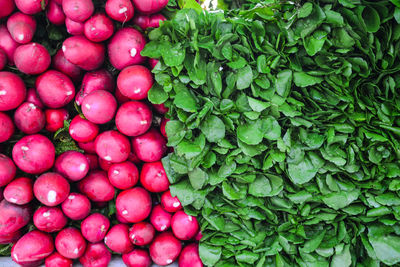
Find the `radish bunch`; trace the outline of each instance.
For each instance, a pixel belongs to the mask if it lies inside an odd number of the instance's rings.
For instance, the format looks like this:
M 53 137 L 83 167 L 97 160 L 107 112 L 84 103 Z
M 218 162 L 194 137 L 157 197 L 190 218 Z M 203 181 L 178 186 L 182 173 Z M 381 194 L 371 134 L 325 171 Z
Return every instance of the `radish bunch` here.
M 168 0 L 107 0 L 102 11 L 96 8 L 91 0 L 0 0 L 0 18 L 4 18 L 0 28 L 0 165 L 0 244 L 12 243 L 11 258 L 21 266 L 38 266 L 44 262 L 47 267 L 71 266 L 76 259 L 84 266 L 107 266 L 111 259 L 111 253 L 120 254 L 126 266 L 150 266 L 151 262 L 165 266 L 177 260 L 180 266 L 202 266 L 196 242 L 202 237 L 196 218 L 185 213 L 178 198 L 170 194 L 168 178 L 161 161 L 168 151 L 165 127 L 167 120 L 164 116 L 168 109 L 162 105 L 152 105 L 147 102 L 147 95 L 154 82 L 151 70 L 158 62 L 140 55 L 147 41 L 143 31 L 150 27 L 157 27 L 165 17 L 158 13 L 168 4 Z M 35 36 L 40 12 L 44 12 L 49 22 L 65 29 L 70 34 L 53 54 Z M 59 151 L 54 138 L 61 131 L 74 145 L 74 149 Z M 34 83 L 27 86 L 24 80 L 27 76 L 34 77 Z M 106 69 L 106 61 L 112 63 L 113 73 Z

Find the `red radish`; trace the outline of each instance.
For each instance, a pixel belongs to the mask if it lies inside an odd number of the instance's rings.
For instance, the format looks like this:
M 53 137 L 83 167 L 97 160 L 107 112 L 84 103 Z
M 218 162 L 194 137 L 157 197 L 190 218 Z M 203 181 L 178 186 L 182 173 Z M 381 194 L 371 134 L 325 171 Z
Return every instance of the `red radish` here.
M 154 238 L 155 236 L 155 230 L 151 223 L 145 222 L 140 222 L 135 224 L 130 228 L 129 235 L 129 237 L 131 241 L 134 245 L 141 246 L 149 245 Z
M 32 201 L 34 197 L 33 194 L 33 183 L 31 179 L 24 177 L 20 177 L 10 182 L 5 188 L 3 193 L 4 197 L 8 202 L 13 203 L 19 205 L 23 205 L 28 203 Z
M 180 267 L 203 267 L 203 264 L 200 258 L 198 244 L 192 243 L 183 248 L 183 249 L 179 257 L 179 258 L 178 262 Z
M 38 94 L 43 103 L 48 107 L 53 108 L 60 108 L 66 105 L 73 100 L 75 93 L 75 88 L 70 78 L 64 74 L 60 72 L 54 70 L 50 70 L 40 75 L 36 80 L 36 86 Z
M 91 205 L 90 201 L 85 195 L 78 193 L 71 193 L 65 201 L 61 205 L 63 213 L 69 218 L 73 220 L 81 220 L 87 217 L 90 213 L 91 209 Z
M 85 142 L 80 142 L 79 141 L 78 146 L 87 153 L 91 153 L 94 154 L 96 153 L 95 148 L 95 144 L 94 139 L 93 141 Z
M 106 172 L 98 170 L 97 171 L 93 171 L 88 174 L 85 178 L 78 183 L 79 190 L 83 193 L 90 199 L 93 201 L 101 202 L 105 201 L 109 201 L 113 199 L 115 191 L 114 187 L 110 183 L 107 176 Z
M 40 134 L 36 134 L 32 135 L 25 136 L 18 141 L 13 147 L 12 156 L 15 163 L 22 171 L 32 174 L 39 174 L 44 172 L 48 170 L 53 166 L 55 158 L 55 148 L 52 142 L 48 138 Z
M 147 251 L 142 249 L 133 249 L 130 253 L 124 254 L 122 255 L 122 259 L 125 264 L 129 267 L 147 267 L 151 266 L 151 260 L 149 255 Z
M 127 160 L 131 149 L 131 145 L 127 137 L 114 130 L 110 130 L 102 133 L 98 135 L 95 141 L 96 152 L 100 158 L 111 162 L 116 163 L 122 162 Z
M 167 113 L 169 109 L 164 105 L 164 103 L 162 104 L 152 104 L 153 108 L 157 110 L 156 111 L 160 114 L 164 114 Z
M 129 237 L 128 236 L 129 226 L 125 224 L 117 224 L 112 227 L 108 232 L 105 238 L 104 237 L 104 242 L 108 247 L 110 249 L 114 252 L 119 253 L 128 253 L 133 250 L 133 245 L 130 241 Z
M 45 113 L 38 107 L 32 103 L 26 102 L 18 107 L 14 114 L 14 121 L 17 128 L 26 134 L 33 134 L 37 133 L 44 128 L 46 122 Z
M 0 10 L 0 18 L 3 18 L 9 16 L 11 14 L 15 7 L 14 1 L 12 0 L 0 0 L 0 5 L 2 8 Z
M 173 215 L 171 223 L 171 227 L 174 234 L 178 239 L 183 240 L 188 240 L 194 237 L 198 233 L 199 227 L 196 217 L 186 214 L 183 210 L 179 210 Z
M 15 243 L 19 240 L 22 235 L 22 231 L 21 229 L 14 232 L 10 233 L 6 235 L 1 235 L 0 238 L 0 244 L 6 244 Z
M 99 167 L 98 156 L 95 154 L 85 153 L 85 157 L 86 157 L 89 163 L 89 170 L 94 170 L 98 168 Z
M 64 228 L 66 226 L 67 222 L 67 218 L 59 207 L 52 207 L 42 206 L 36 210 L 33 216 L 33 222 L 34 224 L 39 230 L 50 233 L 57 232 Z
M 156 237 L 151 244 L 149 248 L 150 256 L 154 263 L 163 266 L 170 264 L 176 260 L 180 253 L 182 248 L 181 242 L 173 236 L 172 232 L 163 232 Z
M 98 134 L 99 130 L 99 126 L 95 124 L 85 119 L 84 119 L 79 115 L 77 115 L 71 122 L 70 124 L 69 131 L 70 136 L 75 140 L 79 142 L 89 142 L 94 140 Z
M 43 110 L 44 106 L 38 95 L 36 91 L 37 90 L 33 88 L 29 88 L 27 91 L 26 100 L 26 102 L 28 102 L 32 103 Z
M 78 22 L 83 22 L 87 20 L 93 13 L 94 11 L 94 6 L 92 0 L 63 0 L 62 3 L 62 8 L 66 16 L 72 20 Z
M 72 181 L 78 181 L 84 178 L 87 174 L 89 170 L 89 163 L 85 155 L 77 151 L 66 151 L 57 157 L 54 170 L 62 175 L 66 178 Z
M 134 24 L 138 26 L 143 30 L 146 30 L 148 28 L 150 17 L 147 15 L 140 14 L 140 15 L 135 16 L 133 20 Z
M 86 242 L 82 235 L 81 235 L 80 231 L 73 227 L 65 228 L 58 233 L 55 239 L 55 246 L 58 252 L 63 256 L 70 259 L 76 259 L 80 257 L 84 254 L 86 247 Z
M 78 22 L 74 21 L 67 17 L 66 16 L 65 22 L 66 28 L 68 33 L 75 36 L 80 35 L 82 35 L 84 32 L 84 23 L 82 22 Z
M 121 223 L 128 224 L 129 222 L 123 218 L 117 213 L 116 212 L 116 217 L 117 221 Z
M 126 96 L 131 99 L 136 100 L 141 100 L 147 98 L 148 92 L 153 84 L 153 78 L 151 73 L 146 67 L 139 65 L 136 65 L 127 67 L 121 71 L 117 78 L 117 85 L 122 95 Z
M 15 51 L 14 56 L 14 61 L 17 68 L 22 72 L 26 74 L 34 75 L 42 73 L 50 66 L 51 58 L 49 53 L 45 47 L 37 43 L 30 43 L 28 44 L 19 46 Z
M 137 136 L 143 134 L 150 128 L 152 121 L 152 114 L 151 110 L 148 105 L 142 102 L 134 101 L 130 101 L 123 104 L 118 110 L 116 114 L 115 122 L 116 126 L 120 132 L 128 136 Z
M 117 196 L 116 201 L 116 207 L 117 211 L 121 217 L 127 220 L 128 222 L 133 223 L 139 222 L 147 218 L 151 212 L 152 202 L 150 194 L 144 189 L 139 187 L 134 188 L 123 191 Z
M 157 28 L 159 27 L 161 22 L 166 20 L 166 18 L 161 14 L 154 14 L 150 16 L 148 27 Z
M 120 22 L 124 23 L 132 19 L 132 18 L 134 14 L 134 8 L 131 1 L 129 0 L 107 0 L 105 7 L 105 10 L 108 16 L 113 19 Z
M 145 58 L 139 54 L 143 49 L 146 43 L 144 36 L 138 31 L 132 28 L 123 28 L 118 30 L 111 39 L 108 45 L 108 52 L 110 63 L 116 68 L 120 70 L 130 65 L 143 63 Z
M 87 38 L 91 41 L 96 42 L 102 42 L 110 38 L 112 35 L 114 31 L 114 26 L 112 20 L 108 18 L 105 14 L 99 13 L 93 16 L 85 22 L 84 29 L 84 33 L 86 37 Z
M 152 71 L 159 62 L 159 60 L 151 58 L 148 60 L 149 66 L 150 64 L 150 68 Z M 152 104 L 155 105 L 157 104 Z M 163 104 L 158 104 L 161 105 Z
M 131 100 L 127 97 L 121 94 L 120 90 L 117 88 L 116 87 L 115 96 L 119 104 L 122 104 L 127 102 Z
M 92 92 L 85 97 L 82 102 L 82 111 L 85 117 L 90 121 L 97 124 L 103 124 L 108 122 L 113 119 L 115 113 L 117 108 L 117 103 L 113 95 L 107 91 L 103 90 L 97 90 Z
M 130 188 L 137 184 L 137 183 L 139 179 L 139 172 L 136 166 L 132 163 L 128 161 L 114 164 L 109 168 L 108 173 L 108 177 L 110 181 L 111 184 L 115 187 L 122 190 Z
M 24 101 L 26 94 L 26 88 L 24 83 L 19 76 L 15 74 L 10 72 L 2 71 L 0 74 L 0 95 L 1 99 L 0 104 L 0 111 L 6 111 L 11 110 L 16 108 Z M 0 38 L 1 41 L 1 35 Z
M 64 127 L 64 120 L 68 120 L 69 116 L 68 111 L 65 109 L 46 109 L 45 112 L 46 121 L 46 125 L 45 127 L 47 131 L 51 132 L 55 132 L 60 129 Z
M 108 218 L 103 215 L 99 213 L 95 213 L 90 215 L 83 220 L 81 224 L 81 230 L 82 234 L 89 242 L 94 243 L 102 241 L 106 235 L 110 226 L 110 222 Z
M 132 149 L 139 159 L 145 162 L 153 162 L 161 160 L 165 153 L 167 149 L 166 145 L 166 141 L 162 135 L 158 131 L 154 129 L 150 129 L 149 131 L 144 134 L 140 136 L 134 137 L 132 139 Z
M 163 9 L 166 5 L 167 6 L 169 0 L 152 0 L 148 1 L 136 0 L 132 0 L 132 1 L 134 5 L 137 10 L 144 14 L 151 14 L 156 13 Z
M 101 169 L 107 172 L 108 172 L 111 167 L 114 163 L 113 163 L 109 161 L 107 161 L 101 158 L 99 158 L 99 165 Z
M 70 186 L 67 180 L 59 174 L 51 172 L 49 172 L 41 175 L 37 178 L 34 184 L 34 193 L 36 198 L 42 203 L 47 206 L 56 206 L 60 204 L 68 197 L 70 190 Z
M 162 205 L 158 205 L 154 206 L 150 215 L 150 221 L 156 230 L 160 232 L 168 230 L 170 228 L 172 215 L 164 210 L 161 206 Z
M 14 56 L 14 52 L 15 50 L 19 45 L 11 36 L 5 25 L 0 25 L 0 47 L 6 54 L 7 56 L 7 60 L 11 66 L 14 62 L 13 60 Z
M 33 0 L 29 1 L 21 0 L 14 0 L 17 7 L 21 12 L 27 14 L 32 15 L 41 12 L 46 6 L 48 2 L 47 0 Z
M 70 259 L 64 257 L 60 254 L 57 252 L 55 252 L 45 259 L 45 267 L 72 267 L 73 265 L 73 261 Z
M 31 209 L 29 205 L 17 205 L 10 203 L 3 199 L 0 203 L 0 236 L 8 235 L 12 233 L 17 231 L 28 224 L 31 218 Z
M 1 47 L 0 50 L 0 71 L 3 70 L 7 63 L 7 55 L 3 49 Z
M 161 195 L 161 204 L 165 211 L 173 213 L 183 208 L 182 207 L 181 203 L 179 200 L 176 196 L 174 198 L 171 194 L 170 190 L 168 190 Z
M 194 239 L 197 241 L 200 241 L 201 240 L 203 236 L 201 230 L 199 230 L 199 231 L 196 235 Z
M 161 161 L 156 161 L 158 162 L 145 163 L 142 167 L 141 173 L 140 176 L 140 181 L 144 188 L 151 192 L 158 193 L 158 192 L 162 192 L 168 190 L 169 186 L 169 181 Z
M 14 178 L 16 173 L 16 166 L 15 166 L 13 161 L 10 158 L 3 154 L 0 154 L 0 186 L 2 187 L 6 185 L 11 182 Z
M 7 23 L 7 28 L 13 39 L 17 42 L 22 44 L 26 44 L 30 42 L 31 42 L 36 30 L 36 20 L 32 16 L 24 14 L 20 12 L 16 12 L 8 18 Z
M 66 17 L 62 9 L 61 5 L 57 4 L 56 1 L 52 0 L 50 0 L 49 5 L 46 12 L 47 17 L 50 22 L 55 25 L 62 25 L 65 23 L 65 19 Z
M 79 258 L 80 263 L 85 267 L 107 267 L 109 264 L 111 260 L 111 254 L 103 243 L 89 243 L 83 256 Z
M 10 138 L 13 134 L 15 130 L 14 124 L 12 120 L 6 113 L 2 112 L 0 112 L 0 143 L 4 142 L 10 139 Z
M 114 89 L 114 79 L 111 73 L 104 69 L 88 72 L 84 75 L 81 85 L 81 88 L 79 92 L 76 96 L 75 102 L 79 105 L 81 105 L 84 98 L 89 94 L 94 91 L 99 90 L 104 90 L 112 92 Z
M 66 59 L 72 63 L 83 69 L 88 71 L 97 69 L 103 64 L 105 56 L 105 48 L 103 44 L 99 43 L 95 43 L 90 41 L 82 36 L 74 36 L 68 38 L 64 41 L 62 46 L 62 50 Z
M 53 56 L 52 61 L 52 66 L 54 69 L 59 71 L 63 73 L 69 77 L 74 81 L 76 81 L 80 79 L 82 71 L 79 67 L 71 63 L 64 57 L 64 52 L 63 54 L 62 49 L 61 49 Z
M 164 117 L 165 118 L 162 118 L 160 126 L 160 131 L 162 135 L 166 138 L 167 138 L 166 129 L 165 130 L 166 124 L 169 120 L 170 122 L 170 120 Z
M 42 231 L 34 230 L 29 232 L 20 238 L 13 246 L 11 252 L 11 256 L 13 261 L 23 266 L 37 266 L 41 264 L 44 259 L 53 253 L 54 249 L 53 239 L 50 234 L 41 232 Z
M 141 161 L 133 151 L 131 151 L 131 153 L 129 155 L 128 160 L 132 162 L 133 163 L 137 164 L 141 163 Z

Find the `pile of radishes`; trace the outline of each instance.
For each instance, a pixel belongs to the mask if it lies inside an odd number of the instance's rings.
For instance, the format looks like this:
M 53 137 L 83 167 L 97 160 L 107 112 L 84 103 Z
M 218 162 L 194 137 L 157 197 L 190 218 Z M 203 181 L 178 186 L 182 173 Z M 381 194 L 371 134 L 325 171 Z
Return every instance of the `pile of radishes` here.
M 180 201 L 169 192 L 169 182 L 161 161 L 167 152 L 165 126 L 167 119 L 162 116 L 168 111 L 164 105 L 150 105 L 146 96 L 153 83 L 151 69 L 158 63 L 154 60 L 145 58 L 139 54 L 147 42 L 142 30 L 158 26 L 165 17 L 158 13 L 168 4 L 168 0 L 108 0 L 100 7 L 95 7 L 91 0 L 4 0 L 0 0 L 0 70 L 5 68 L 9 71 L 0 71 L 0 139 L 1 146 L 0 163 L 0 244 L 14 243 L 11 252 L 12 260 L 23 266 L 38 266 L 44 262 L 47 267 L 72 266 L 74 260 L 79 260 L 83 266 L 108 266 L 112 253 L 121 254 L 126 266 L 150 266 L 151 262 L 165 266 L 177 260 L 180 266 L 201 267 L 197 242 L 201 237 L 197 220 L 183 211 Z M 38 15 L 44 11 L 50 23 L 65 27 L 70 36 L 63 41 L 58 51 L 52 57 L 46 47 L 34 41 Z M 65 120 L 70 120 L 68 132 L 81 151 L 70 150 L 56 155 L 53 134 L 63 128 Z M 22 77 L 35 76 L 35 88 L 27 88 Z M 119 72 L 116 77 L 104 67 L 107 60 Z M 108 217 L 101 210 L 115 204 L 115 213 Z M 5 151 L 11 147 L 12 153 L 5 156 Z

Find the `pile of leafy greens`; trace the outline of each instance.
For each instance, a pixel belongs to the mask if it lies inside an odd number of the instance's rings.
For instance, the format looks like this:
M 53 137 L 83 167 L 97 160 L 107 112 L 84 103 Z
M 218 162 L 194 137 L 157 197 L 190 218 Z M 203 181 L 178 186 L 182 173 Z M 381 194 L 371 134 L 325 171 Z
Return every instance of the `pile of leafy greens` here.
M 176 151 L 162 160 L 171 183 L 171 193 L 179 197 L 187 212 L 198 216 L 203 234 L 199 249 L 201 258 L 206 266 L 369 266 L 394 265 L 400 262 L 400 36 L 400 0 L 364 1 L 356 0 L 284 1 L 280 2 L 269 0 L 245 10 L 204 12 L 198 9 L 181 9 L 172 20 L 149 33 L 150 41 L 141 54 L 161 60 L 154 70 L 156 83 L 149 93 L 150 102 L 158 104 L 163 103 L 169 108 L 167 126 L 168 144 Z

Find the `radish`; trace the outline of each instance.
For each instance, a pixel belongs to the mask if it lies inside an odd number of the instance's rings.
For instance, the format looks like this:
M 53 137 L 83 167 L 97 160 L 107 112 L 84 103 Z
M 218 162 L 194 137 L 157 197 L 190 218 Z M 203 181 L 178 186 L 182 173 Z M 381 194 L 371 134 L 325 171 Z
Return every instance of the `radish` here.
M 143 63 L 145 58 L 139 54 L 143 49 L 146 43 L 144 36 L 138 31 L 132 28 L 123 28 L 118 30 L 111 39 L 108 45 L 108 53 L 110 62 L 116 69 L 120 70 L 131 65 Z
M 3 199 L 0 203 L 0 236 L 8 235 L 19 230 L 28 224 L 31 218 L 31 209 L 29 205 L 17 205 L 10 203 Z
M 166 141 L 162 135 L 158 131 L 154 129 L 150 129 L 149 131 L 142 135 L 132 138 L 132 149 L 139 159 L 145 162 L 151 162 L 160 161 L 164 155 L 167 149 L 166 145 Z
M 98 169 L 99 165 L 98 160 L 98 156 L 95 154 L 86 153 L 84 154 L 88 161 L 89 165 L 89 170 L 93 170 Z
M 78 144 L 79 148 L 80 148 L 86 152 L 86 153 L 90 153 L 94 154 L 96 153 L 95 148 L 95 144 L 94 139 L 93 141 L 85 142 L 79 142 Z
M 166 7 L 169 1 L 170 0 L 151 0 L 147 1 L 139 0 L 132 0 L 132 1 L 134 5 L 137 10 L 144 14 L 151 14 L 159 12 L 161 10 L 165 7 Z
M 176 212 L 182 208 L 181 202 L 179 200 L 176 196 L 174 198 L 171 194 L 170 190 L 168 190 L 161 195 L 161 205 L 167 212 L 171 212 L 172 213 Z
M 80 231 L 73 227 L 69 227 L 60 231 L 57 235 L 55 239 L 55 246 L 58 252 L 63 256 L 70 259 L 76 259 L 80 257 L 84 254 L 86 247 L 86 242 L 82 235 L 81 235 Z
M 128 236 L 129 226 L 125 224 L 117 224 L 112 227 L 108 232 L 105 238 L 104 237 L 104 242 L 108 247 L 108 248 L 114 252 L 119 253 L 128 253 L 133 250 L 133 245 L 130 241 L 129 237 Z
M 34 197 L 33 192 L 33 183 L 31 179 L 24 177 L 20 177 L 10 182 L 5 188 L 3 193 L 4 197 L 8 202 L 19 205 L 23 205 L 28 203 L 32 201 Z
M 150 16 L 142 14 L 135 17 L 134 20 L 135 25 L 139 26 L 142 30 L 146 30 L 148 28 L 157 28 L 160 26 L 160 22 L 163 21 L 167 20 L 166 19 L 162 14 L 155 14 Z
M 117 103 L 113 95 L 107 91 L 103 90 L 97 90 L 92 92 L 85 97 L 82 102 L 82 111 L 85 117 L 90 121 L 97 124 L 103 124 L 108 122 L 114 118 L 115 112 L 117 108 Z
M 0 5 L 2 8 L 0 10 L 0 18 L 3 18 L 9 16 L 11 14 L 15 7 L 14 1 L 12 0 L 0 0 Z
M 59 174 L 51 172 L 49 172 L 41 175 L 37 178 L 34 184 L 34 194 L 37 199 L 42 203 L 47 206 L 56 206 L 60 204 L 68 197 L 70 190 L 70 186 L 68 182 L 64 177 Z
M 99 43 L 95 43 L 90 41 L 82 36 L 74 36 L 68 38 L 64 41 L 62 46 L 62 50 L 66 59 L 72 63 L 83 69 L 88 71 L 97 69 L 103 64 L 105 57 L 105 48 L 103 44 Z
M 107 267 L 109 264 L 111 260 L 111 254 L 103 243 L 89 243 L 83 256 L 79 258 L 80 263 L 85 267 Z
M 114 26 L 112 20 L 110 19 L 105 15 L 101 13 L 98 13 L 93 16 L 85 22 L 84 29 L 84 33 L 87 39 L 94 42 L 102 42 L 110 38 L 114 32 Z
M 164 114 L 167 113 L 169 109 L 164 105 L 164 103 L 160 104 L 152 104 L 153 108 L 157 110 L 156 111 L 160 114 Z
M 84 23 L 82 22 L 78 22 L 74 21 L 67 17 L 66 16 L 65 22 L 66 28 L 68 33 L 75 36 L 80 35 L 82 35 L 84 32 Z
M 39 134 L 29 135 L 22 138 L 14 145 L 12 153 L 12 157 L 16 165 L 23 171 L 32 174 L 39 174 L 44 172 L 48 170 L 53 166 L 55 158 L 55 148 L 52 142 L 48 138 L 44 136 Z
M 203 236 L 201 231 L 200 229 L 194 238 L 196 241 L 200 241 L 201 240 Z
M 134 8 L 131 1 L 129 0 L 107 0 L 105 7 L 105 10 L 108 16 L 113 19 L 120 22 L 124 23 L 132 19 L 134 14 Z
M 162 135 L 166 138 L 167 138 L 166 129 L 165 130 L 166 124 L 169 120 L 170 122 L 170 120 L 164 117 L 165 118 L 162 118 L 160 125 L 160 131 Z
M 7 23 L 7 28 L 12 38 L 17 42 L 21 44 L 26 44 L 30 42 L 31 42 L 36 30 L 36 21 L 33 16 L 27 15 L 20 12 L 16 12 L 8 18 Z
M 127 102 L 131 100 L 127 97 L 121 94 L 120 90 L 119 90 L 117 86 L 115 93 L 115 96 L 119 104 L 122 104 Z
M 73 265 L 73 261 L 70 259 L 66 258 L 57 252 L 55 252 L 45 259 L 45 267 L 72 267 Z
M 107 161 L 101 158 L 99 158 L 99 165 L 101 169 L 107 172 L 108 172 L 111 167 L 114 163 L 110 161 Z
M 46 122 L 45 113 L 38 107 L 33 103 L 25 102 L 18 107 L 14 114 L 14 121 L 17 128 L 26 134 L 33 134 L 37 133 L 44 128 Z
M 49 53 L 45 47 L 37 43 L 30 43 L 23 45 L 19 46 L 15 51 L 14 56 L 14 61 L 17 68 L 22 72 L 26 74 L 34 75 L 42 73 L 50 66 L 51 58 Z
M 66 17 L 62 9 L 61 5 L 57 4 L 56 1 L 52 0 L 50 0 L 49 3 L 46 13 L 48 20 L 53 24 L 59 26 L 65 24 L 65 19 Z
M 147 251 L 142 249 L 133 249 L 130 253 L 124 254 L 122 255 L 122 259 L 125 264 L 129 267 L 147 267 L 151 266 L 151 260 L 149 255 Z
M 0 186 L 2 187 L 6 185 L 12 181 L 15 177 L 16 171 L 16 166 L 15 166 L 13 161 L 10 158 L 3 154 L 0 154 Z
M 61 49 L 57 51 L 57 53 L 53 56 L 52 61 L 52 66 L 54 69 L 59 71 L 63 73 L 69 77 L 75 82 L 81 79 L 82 69 L 75 65 L 70 62 L 64 57 L 64 52 L 63 54 L 62 49 Z
M 99 213 L 95 213 L 90 215 L 83 220 L 81 224 L 81 230 L 82 234 L 89 242 L 94 243 L 102 241 L 106 235 L 110 227 L 110 222 L 108 218 L 103 215 Z
M 149 21 L 148 27 L 154 28 L 158 28 L 160 26 L 161 22 L 166 20 L 166 18 L 161 14 L 154 14 L 150 16 Z
M 36 210 L 33 216 L 33 222 L 36 227 L 37 228 L 42 231 L 50 233 L 57 232 L 64 228 L 66 226 L 67 222 L 67 218 L 59 207 L 52 207 L 42 206 Z
M 151 223 L 157 231 L 161 232 L 165 231 L 169 229 L 171 225 L 171 221 L 172 215 L 164 210 L 161 206 L 162 205 L 157 205 L 155 206 L 154 206 L 150 215 L 150 221 Z
M 117 85 L 122 95 L 134 100 L 139 100 L 146 99 L 149 91 L 153 84 L 153 78 L 151 73 L 146 67 L 139 65 L 136 65 L 127 67 L 121 71 L 117 78 Z
M 151 58 L 149 58 L 148 63 L 150 67 L 150 68 L 152 71 L 159 62 L 159 60 Z M 155 105 L 164 105 L 162 104 L 152 104 Z M 158 112 L 163 114 L 166 112 L 166 111 L 164 112 L 162 113 L 163 112 Z
M 134 188 L 123 191 L 117 196 L 116 201 L 116 206 L 117 212 L 120 216 L 128 221 L 128 222 L 133 223 L 139 222 L 147 218 L 151 211 L 152 203 L 150 194 L 144 189 L 139 187 Z
M 36 89 L 32 88 L 29 88 L 27 91 L 26 100 L 24 101 L 32 103 L 36 106 L 42 109 L 45 107 L 41 100 L 40 99 L 37 93 Z
M 62 3 L 62 8 L 66 16 L 72 20 L 78 22 L 83 22 L 87 20 L 93 13 L 94 11 L 94 6 L 92 0 L 63 0 Z
M 154 238 L 155 236 L 155 230 L 151 223 L 145 222 L 141 222 L 134 224 L 130 229 L 129 233 L 129 237 L 131 241 L 134 245 L 140 246 L 144 246 L 150 244 Z
M 85 195 L 78 193 L 71 193 L 67 198 L 61 205 L 63 213 L 69 218 L 73 220 L 81 220 L 87 217 L 90 213 L 91 209 L 91 205 L 90 201 Z
M 53 253 L 54 249 L 53 239 L 50 234 L 41 232 L 42 231 L 34 230 L 29 232 L 23 236 L 14 244 L 12 248 L 11 253 L 12 260 L 19 264 L 23 266 L 36 266 L 40 265 L 45 258 Z
M 4 142 L 10 139 L 10 138 L 14 133 L 15 129 L 14 124 L 12 120 L 6 113 L 2 112 L 0 112 L 0 143 Z
M 141 161 L 133 151 L 131 151 L 131 153 L 129 155 L 128 160 L 133 163 L 136 164 L 142 163 L 141 162 Z
M 192 243 L 184 247 L 179 257 L 179 258 L 178 262 L 180 267 L 203 267 L 203 264 L 200 258 L 198 244 Z
M 88 174 L 85 178 L 78 183 L 78 187 L 80 191 L 86 195 L 90 200 L 99 202 L 108 201 L 112 200 L 114 197 L 115 189 L 110 183 L 107 176 L 106 172 L 98 170 L 97 171 L 93 171 Z
M 75 93 L 75 88 L 70 78 L 64 74 L 58 71 L 53 70 L 49 70 L 41 75 L 36 79 L 36 88 L 39 96 L 42 101 L 47 107 L 54 108 L 59 108 L 63 107 L 73 100 Z
M 117 221 L 121 223 L 128 224 L 129 222 L 120 215 L 117 213 L 116 212 L 116 217 Z
M 114 89 L 114 79 L 111 73 L 104 69 L 88 72 L 84 75 L 81 85 L 81 88 L 79 92 L 76 96 L 75 102 L 79 105 L 81 105 L 84 98 L 89 94 L 94 91 L 99 90 L 104 90 L 112 92 Z
M 111 165 L 108 171 L 108 177 L 111 184 L 115 187 L 122 190 L 130 188 L 137 184 L 137 183 L 139 179 L 139 172 L 135 164 L 132 163 L 128 161 Z
M 95 141 L 96 152 L 100 158 L 111 162 L 116 163 L 122 162 L 127 160 L 131 149 L 131 145 L 127 137 L 114 130 L 109 130 L 111 131 L 106 131 L 98 135 Z
M 182 248 L 181 242 L 173 236 L 172 232 L 163 232 L 156 237 L 151 244 L 149 248 L 150 256 L 154 263 L 163 266 L 170 264 L 176 260 L 180 253 Z
M 17 7 L 21 12 L 27 14 L 32 15 L 40 12 L 45 9 L 46 6 L 48 2 L 47 0 L 33 0 L 29 1 L 21 0 L 14 0 Z
M 46 125 L 45 127 L 47 131 L 51 132 L 55 132 L 60 129 L 64 127 L 64 120 L 68 120 L 69 116 L 68 111 L 65 109 L 46 109 L 45 111 Z
M 1 48 L 0 49 L 0 71 L 3 70 L 7 63 L 7 55 L 5 51 Z
M 79 142 L 89 142 L 94 140 L 98 134 L 99 130 L 99 126 L 95 124 L 85 119 L 84 119 L 79 115 L 77 115 L 71 122 L 70 124 L 69 131 L 70 136 L 75 140 Z
M 12 37 L 6 27 L 7 26 L 1 25 L 0 26 L 0 48 L 5 52 L 7 56 L 7 60 L 10 65 L 13 65 L 14 63 L 13 59 L 14 57 L 14 53 L 16 49 L 19 45 Z
M 141 173 L 140 176 L 140 181 L 144 188 L 149 191 L 155 193 L 162 192 L 168 190 L 169 186 L 169 181 L 165 171 L 161 162 L 162 161 L 156 161 L 158 162 L 145 163 L 142 167 Z
M 26 96 L 26 88 L 24 83 L 19 76 L 15 74 L 10 72 L 2 71 L 0 74 L 0 111 L 6 111 L 14 109 L 18 107 L 24 100 Z M 0 38 L 1 41 L 1 35 Z
M 183 210 L 179 210 L 173 215 L 171 223 L 171 227 L 174 234 L 178 239 L 183 240 L 188 240 L 193 238 L 198 233 L 199 227 L 196 217 L 186 214 Z
M 72 181 L 78 181 L 84 178 L 87 174 L 89 170 L 89 163 L 86 157 L 81 153 L 77 151 L 66 151 L 57 157 L 55 164 L 54 170 L 62 175 L 66 178 Z
M 5 235 L 1 235 L 0 238 L 0 244 L 8 244 L 15 243 L 19 240 L 22 235 L 22 231 L 21 229 L 16 231 Z
M 143 134 L 150 128 L 152 121 L 152 114 L 151 110 L 148 105 L 142 102 L 134 101 L 130 101 L 123 104 L 118 110 L 116 114 L 115 121 L 116 126 L 120 132 L 128 136 L 137 136 Z

